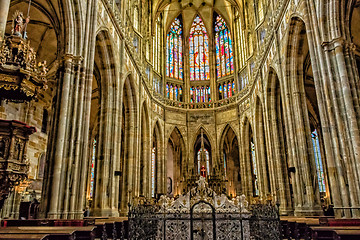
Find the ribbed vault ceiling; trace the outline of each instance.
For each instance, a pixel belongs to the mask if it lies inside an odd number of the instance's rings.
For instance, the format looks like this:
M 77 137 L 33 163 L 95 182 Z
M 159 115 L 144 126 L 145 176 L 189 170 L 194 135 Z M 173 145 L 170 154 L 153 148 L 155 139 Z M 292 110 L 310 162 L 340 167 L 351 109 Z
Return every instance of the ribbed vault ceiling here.
M 202 18 L 207 28 L 208 34 L 212 35 L 213 25 L 213 13 L 214 11 L 221 15 L 226 21 L 230 28 L 234 19 L 232 12 L 233 8 L 239 9 L 238 0 L 172 0 L 159 0 L 154 2 L 154 8 L 156 13 L 155 17 L 159 16 L 160 12 L 164 14 L 165 24 L 165 29 L 168 29 L 172 22 L 177 17 L 181 14 L 183 21 L 183 28 L 185 33 L 189 33 L 194 18 L 198 15 Z

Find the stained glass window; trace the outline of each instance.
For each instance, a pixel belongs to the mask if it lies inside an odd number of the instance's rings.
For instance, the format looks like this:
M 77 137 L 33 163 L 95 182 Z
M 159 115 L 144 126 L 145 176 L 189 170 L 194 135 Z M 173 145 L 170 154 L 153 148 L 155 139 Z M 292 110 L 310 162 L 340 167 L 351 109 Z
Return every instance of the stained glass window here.
M 182 101 L 182 88 L 183 87 L 179 86 L 179 101 Z
M 156 164 L 156 147 L 153 147 L 152 149 L 152 153 L 151 170 L 151 185 L 152 193 L 151 191 L 152 197 L 155 197 L 155 180 L 156 168 L 155 170 Z
M 255 145 L 252 141 L 250 144 L 251 150 L 251 156 L 253 176 L 253 183 L 254 191 L 254 195 L 257 196 L 259 195 L 259 190 L 257 176 L 257 169 L 256 158 L 255 149 Z
M 193 103 L 194 101 L 194 94 L 193 87 L 191 87 L 190 90 L 190 102 Z
M 190 81 L 205 80 L 210 80 L 209 52 L 209 41 L 206 29 L 204 24 L 201 18 L 197 16 L 194 21 L 191 28 L 190 32 L 189 43 L 190 67 Z
M 219 85 L 219 100 L 226 98 L 229 98 L 234 96 L 235 94 L 235 81 L 230 82 L 224 83 Z
M 170 94 L 169 98 L 172 100 L 173 100 L 174 94 L 174 90 L 172 85 L 170 85 Z
M 170 27 L 170 31 L 167 35 L 167 52 L 166 50 L 167 58 L 167 64 L 166 73 L 167 77 L 169 77 L 179 79 L 183 79 L 183 61 L 182 56 L 183 58 L 182 47 L 182 28 L 181 21 L 177 18 L 176 18 Z
M 177 85 L 172 85 L 174 84 L 167 83 L 166 86 L 166 97 L 171 100 L 178 101 L 182 101 L 182 87 Z
M 95 168 L 96 152 L 96 146 L 97 142 L 96 139 L 94 139 L 92 147 L 92 153 L 91 166 L 91 170 L 90 187 L 90 198 L 93 198 L 94 187 L 95 173 Z
M 322 161 L 320 149 L 319 139 L 318 134 L 316 128 L 312 133 L 312 140 L 314 152 L 318 178 L 319 188 L 320 192 L 326 192 L 325 179 Z
M 190 90 L 190 102 L 193 103 L 198 103 L 211 102 L 211 97 L 210 92 L 211 94 L 210 87 L 208 86 L 204 86 L 200 87 L 191 87 Z
M 216 56 L 217 76 L 218 78 L 232 74 L 234 72 L 233 57 L 232 44 L 231 35 L 229 29 L 228 29 L 224 20 L 219 14 L 216 18 L 215 27 L 215 32 L 216 52 Z

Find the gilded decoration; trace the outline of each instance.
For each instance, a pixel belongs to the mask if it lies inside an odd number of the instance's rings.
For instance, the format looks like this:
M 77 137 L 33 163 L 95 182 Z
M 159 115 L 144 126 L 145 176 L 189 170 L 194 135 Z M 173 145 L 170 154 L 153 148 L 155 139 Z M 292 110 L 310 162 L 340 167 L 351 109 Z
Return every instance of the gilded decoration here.
M 29 163 L 26 156 L 26 145 L 30 135 L 37 131 L 35 128 L 18 121 L 2 120 L 0 118 L 0 182 L 2 183 L 0 186 L 0 209 L 2 206 L 3 202 L 7 197 L 12 188 L 16 186 L 26 179 L 28 174 L 29 167 Z
M 47 89 L 47 76 L 48 70 L 46 61 L 42 62 L 37 62 L 36 53 L 30 45 L 30 41 L 26 37 L 26 26 L 29 21 L 29 18 L 24 19 L 23 14 L 20 12 L 16 11 L 14 15 L 12 35 L 4 38 L 4 40 L 1 45 L 0 52 L 0 94 L 2 99 L 18 102 L 29 101 L 36 98 L 39 91 Z

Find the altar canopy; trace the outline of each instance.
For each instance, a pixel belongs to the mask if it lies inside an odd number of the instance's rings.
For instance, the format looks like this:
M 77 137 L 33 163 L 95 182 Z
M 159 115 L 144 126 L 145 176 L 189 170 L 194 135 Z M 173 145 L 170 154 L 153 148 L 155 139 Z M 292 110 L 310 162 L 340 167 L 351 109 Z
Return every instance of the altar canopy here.
M 130 239 L 187 239 L 196 240 L 205 239 L 209 240 L 216 239 L 241 239 L 245 240 L 250 239 L 280 239 L 280 233 L 279 229 L 280 223 L 277 206 L 273 205 L 269 200 L 265 203 L 257 203 L 249 206 L 244 194 L 230 200 L 225 194 L 217 195 L 208 185 L 205 178 L 201 176 L 197 183 L 198 185 L 186 194 L 180 195 L 177 199 L 161 196 L 159 201 L 148 201 L 142 198 L 138 198 L 130 208 L 129 217 Z

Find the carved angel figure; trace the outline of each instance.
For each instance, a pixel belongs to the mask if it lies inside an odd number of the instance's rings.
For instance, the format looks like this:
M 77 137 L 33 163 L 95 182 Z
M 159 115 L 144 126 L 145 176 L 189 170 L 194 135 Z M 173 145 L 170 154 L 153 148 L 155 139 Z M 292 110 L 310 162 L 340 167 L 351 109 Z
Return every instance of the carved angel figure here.
M 40 72 L 41 77 L 42 76 L 45 76 L 48 72 L 47 63 L 45 59 L 43 62 L 39 62 L 38 64 L 38 68 Z
M 12 34 L 16 36 L 21 37 L 25 39 L 27 38 L 25 30 L 28 23 L 29 23 L 30 19 L 29 15 L 26 19 L 25 19 L 22 12 L 16 11 L 15 12 L 13 16 L 12 33 Z

